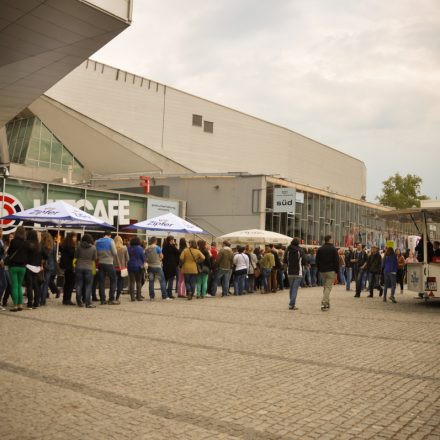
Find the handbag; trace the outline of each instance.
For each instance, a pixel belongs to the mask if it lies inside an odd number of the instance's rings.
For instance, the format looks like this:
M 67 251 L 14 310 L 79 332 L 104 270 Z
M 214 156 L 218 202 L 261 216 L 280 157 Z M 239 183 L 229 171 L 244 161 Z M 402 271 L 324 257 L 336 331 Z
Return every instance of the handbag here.
M 128 276 L 128 269 L 125 267 L 121 267 L 120 260 L 118 255 L 116 255 L 118 262 L 118 269 L 119 267 L 121 277 L 124 278 Z
M 198 274 L 205 274 L 209 273 L 209 268 L 202 263 L 197 262 L 192 252 L 190 247 L 189 250 L 193 259 L 196 264 Z

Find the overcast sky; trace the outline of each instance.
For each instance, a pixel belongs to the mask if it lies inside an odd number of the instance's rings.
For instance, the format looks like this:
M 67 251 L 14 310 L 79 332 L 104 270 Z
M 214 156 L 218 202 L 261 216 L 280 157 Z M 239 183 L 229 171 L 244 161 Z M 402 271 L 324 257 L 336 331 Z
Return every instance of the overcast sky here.
M 434 198 L 440 196 L 440 0 L 228 0 L 212 1 L 192 0 L 135 0 L 132 26 L 92 57 L 98 60 L 234 108 L 284 126 L 363 160 L 367 167 L 367 198 L 372 201 L 380 192 L 383 180 L 396 172 L 417 174 L 423 178 L 422 192 Z

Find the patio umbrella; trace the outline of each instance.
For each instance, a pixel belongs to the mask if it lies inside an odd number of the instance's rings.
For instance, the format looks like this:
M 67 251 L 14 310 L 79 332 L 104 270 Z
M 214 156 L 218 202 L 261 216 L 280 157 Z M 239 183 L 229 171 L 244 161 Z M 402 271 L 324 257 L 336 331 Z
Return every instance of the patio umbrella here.
M 65 202 L 60 200 L 50 203 L 5 216 L 0 219 L 28 221 L 45 225 L 52 225 L 68 227 L 86 227 L 110 229 L 115 229 L 113 226 L 96 217 Z
M 179 217 L 172 213 L 167 213 L 162 215 L 148 219 L 144 221 L 133 224 L 124 228 L 124 230 L 129 229 L 140 229 L 150 231 L 164 231 L 177 233 L 190 234 L 207 234 L 207 232 L 195 225 Z
M 61 227 L 87 227 L 92 228 L 115 229 L 115 228 L 102 220 L 87 213 L 61 200 L 32 208 L 17 213 L 2 217 L 1 219 L 27 221 L 45 225 L 54 225 L 58 227 L 58 236 Z M 59 240 L 57 240 L 57 255 L 59 247 Z
M 230 233 L 218 237 L 218 240 L 225 240 L 229 241 L 234 244 L 278 244 L 289 245 L 293 239 L 291 237 L 281 234 L 275 232 L 257 229 L 250 229 L 248 230 L 243 230 Z

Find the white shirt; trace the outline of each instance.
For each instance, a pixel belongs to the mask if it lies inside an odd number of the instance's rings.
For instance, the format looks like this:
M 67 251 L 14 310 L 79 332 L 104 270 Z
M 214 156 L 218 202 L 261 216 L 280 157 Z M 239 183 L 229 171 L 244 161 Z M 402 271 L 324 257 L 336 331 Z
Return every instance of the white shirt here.
M 236 253 L 233 259 L 233 262 L 235 266 L 235 270 L 239 270 L 246 269 L 247 273 L 249 270 L 249 259 L 247 255 L 243 253 Z

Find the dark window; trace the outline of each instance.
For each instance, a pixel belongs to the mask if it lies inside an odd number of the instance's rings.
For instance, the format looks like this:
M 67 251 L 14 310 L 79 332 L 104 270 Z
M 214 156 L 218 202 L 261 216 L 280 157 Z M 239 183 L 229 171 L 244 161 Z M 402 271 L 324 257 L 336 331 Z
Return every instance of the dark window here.
M 201 127 L 202 125 L 202 116 L 200 115 L 193 114 L 192 119 L 192 124 L 193 126 L 197 126 Z
M 204 132 L 211 133 L 213 133 L 213 122 L 205 121 L 204 122 Z

